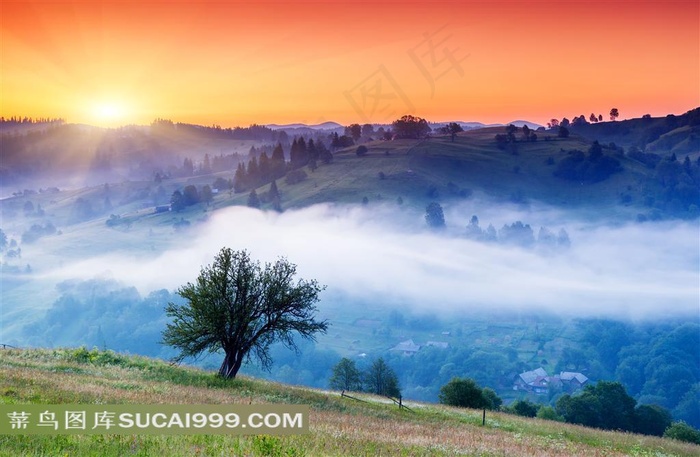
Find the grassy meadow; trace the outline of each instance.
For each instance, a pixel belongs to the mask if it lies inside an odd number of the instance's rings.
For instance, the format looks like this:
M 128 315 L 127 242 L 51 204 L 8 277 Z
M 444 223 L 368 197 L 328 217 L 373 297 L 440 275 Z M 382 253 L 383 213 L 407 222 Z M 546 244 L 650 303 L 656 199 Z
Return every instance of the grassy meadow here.
M 667 439 L 597 430 L 561 423 L 488 412 L 485 426 L 481 425 L 482 411 L 410 402 L 411 411 L 401 410 L 386 399 L 364 394 L 356 394 L 363 402 L 342 398 L 339 392 L 318 390 L 279 384 L 243 377 L 230 381 L 219 379 L 214 373 L 186 367 L 176 367 L 162 361 L 80 348 L 47 350 L 0 349 L 0 404 L 55 404 L 72 403 L 95 404 L 301 404 L 310 406 L 310 434 L 290 436 L 214 436 L 180 435 L 176 436 L 118 435 L 0 436 L 0 456 L 122 456 L 126 455 L 211 456 L 225 455 L 258 456 L 451 456 L 458 455 L 491 456 L 692 456 L 700 453 L 700 447 Z

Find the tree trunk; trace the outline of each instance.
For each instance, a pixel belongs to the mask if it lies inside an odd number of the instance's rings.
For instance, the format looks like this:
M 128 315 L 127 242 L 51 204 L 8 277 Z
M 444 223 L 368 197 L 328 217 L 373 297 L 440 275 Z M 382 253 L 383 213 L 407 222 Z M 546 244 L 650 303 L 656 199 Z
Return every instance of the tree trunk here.
M 228 379 L 234 379 L 237 373 L 241 367 L 243 359 L 243 354 L 240 354 L 236 351 L 227 351 L 221 366 L 219 370 L 219 376 Z

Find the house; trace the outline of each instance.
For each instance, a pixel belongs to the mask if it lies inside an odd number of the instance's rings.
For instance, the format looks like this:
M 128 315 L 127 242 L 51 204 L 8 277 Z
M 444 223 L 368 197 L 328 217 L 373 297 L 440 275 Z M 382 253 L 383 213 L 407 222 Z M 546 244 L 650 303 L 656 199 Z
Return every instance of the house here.
M 425 346 L 435 347 L 441 349 L 448 349 L 449 347 L 449 343 L 445 342 L 435 341 L 428 341 Z
M 559 375 L 549 376 L 545 370 L 540 367 L 535 370 L 524 372 L 515 377 L 513 385 L 513 390 L 520 390 L 542 395 L 547 394 L 551 388 L 560 388 L 572 392 L 580 389 L 588 382 L 588 378 L 583 374 L 576 372 L 561 372 Z
M 390 350 L 395 351 L 401 351 L 405 355 L 412 355 L 419 351 L 421 346 L 414 343 L 412 339 L 410 339 L 399 343 Z
M 577 372 L 560 372 L 559 378 L 562 384 L 562 387 L 570 391 L 574 391 L 582 388 L 589 380 L 586 376 L 581 373 Z
M 538 393 L 545 393 L 548 391 L 549 377 L 546 371 L 540 367 L 535 370 L 524 372 L 518 375 L 514 381 L 513 390 L 521 390 Z

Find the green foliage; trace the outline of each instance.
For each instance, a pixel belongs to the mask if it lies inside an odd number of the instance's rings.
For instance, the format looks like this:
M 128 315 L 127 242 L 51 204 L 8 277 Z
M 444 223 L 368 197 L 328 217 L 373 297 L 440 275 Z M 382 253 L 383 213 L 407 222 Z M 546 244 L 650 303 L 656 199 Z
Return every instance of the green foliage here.
M 486 409 L 499 411 L 503 402 L 502 400 L 496 393 L 493 389 L 486 387 L 482 388 L 482 394 L 485 400 L 486 404 Z
M 671 414 L 665 409 L 655 405 L 642 405 L 635 407 L 636 401 L 628 395 L 623 386 L 618 382 L 600 381 L 595 385 L 588 385 L 580 395 L 564 395 L 556 402 L 556 412 L 568 422 L 609 430 L 620 430 L 652 435 L 661 435 L 671 421 Z
M 357 368 L 355 362 L 347 358 L 342 358 L 333 368 L 329 384 L 332 389 L 351 391 L 360 389 L 362 387 L 362 383 L 360 371 Z
M 283 258 L 262 268 L 258 262 L 253 262 L 246 251 L 235 251 L 224 247 L 215 258 L 213 264 L 203 268 L 195 283 L 189 283 L 179 289 L 177 293 L 187 301 L 183 306 L 170 302 L 166 308 L 166 314 L 173 319 L 163 333 L 163 343 L 179 350 L 180 354 L 174 360 L 180 361 L 188 357 L 196 357 L 205 352 L 223 351 L 225 355 L 219 371 L 220 376 L 234 379 L 245 358 L 249 359 L 252 353 L 259 360 L 264 368 L 270 367 L 272 362 L 269 352 L 271 343 L 278 341 L 293 349 L 297 348 L 293 336 L 297 334 L 304 338 L 313 340 L 317 332 L 325 333 L 328 325 L 326 321 L 316 321 L 314 317 L 319 292 L 324 289 L 314 280 L 306 281 L 301 279 L 294 283 L 296 266 Z
M 596 427 L 600 424 L 602 407 L 598 398 L 592 395 L 586 395 L 572 396 L 565 394 L 556 401 L 556 410 L 557 414 L 563 417 L 566 422 L 583 425 L 591 427 Z
M 564 423 L 565 419 L 557 413 L 555 409 L 550 406 L 546 405 L 541 405 L 537 411 L 536 417 L 540 419 L 556 421 Z
M 482 390 L 473 379 L 454 377 L 440 389 L 439 399 L 440 403 L 452 406 L 480 409 L 493 405 L 493 400 L 488 398 L 484 395 Z
M 508 410 L 513 412 L 514 414 L 525 417 L 533 417 L 537 416 L 538 411 L 540 408 L 540 406 L 528 400 L 516 400 L 513 404 L 508 407 Z
M 674 423 L 666 429 L 663 435 L 664 437 L 700 445 L 700 431 L 681 421 Z
M 678 419 L 693 425 L 700 424 L 700 404 L 700 382 L 693 384 L 693 385 L 683 396 L 673 410 L 673 415 Z
M 571 181 L 588 182 L 598 182 L 606 180 L 615 173 L 623 171 L 619 160 L 607 155 L 603 155 L 599 150 L 599 144 L 598 148 L 592 147 L 593 153 L 586 156 L 582 151 L 576 150 L 569 151 L 567 156 L 559 161 L 554 172 L 554 176 Z
M 400 397 L 401 393 L 397 376 L 393 369 L 387 365 L 382 357 L 374 361 L 374 362 L 364 374 L 364 386 L 366 391 L 379 395 L 394 397 Z
M 634 432 L 646 435 L 663 436 L 664 432 L 672 424 L 672 417 L 669 411 L 664 408 L 657 405 L 638 405 L 635 410 L 634 419 Z

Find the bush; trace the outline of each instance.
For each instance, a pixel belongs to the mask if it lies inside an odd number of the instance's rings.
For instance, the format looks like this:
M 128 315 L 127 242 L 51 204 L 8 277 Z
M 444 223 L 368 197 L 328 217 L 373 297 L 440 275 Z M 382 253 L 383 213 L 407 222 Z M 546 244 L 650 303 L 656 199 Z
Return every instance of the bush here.
M 439 399 L 440 403 L 452 406 L 477 409 L 490 407 L 491 401 L 485 397 L 482 390 L 473 379 L 467 378 L 461 378 L 455 377 L 445 385 L 440 388 Z
M 509 412 L 513 412 L 515 414 L 519 416 L 528 417 L 535 417 L 540 409 L 539 405 L 536 404 L 528 400 L 517 400 L 508 408 Z
M 639 405 L 635 408 L 634 421 L 634 432 L 648 435 L 663 436 L 664 432 L 672 423 L 672 417 L 670 412 L 661 406 L 655 405 Z
M 482 395 L 486 402 L 486 406 L 485 404 L 486 409 L 494 410 L 499 411 L 502 404 L 502 400 L 496 393 L 493 389 L 486 387 L 482 389 Z
M 700 444 L 700 432 L 682 421 L 674 423 L 666 429 L 663 436 L 667 438 L 675 439 L 681 441 L 697 444 Z
M 23 243 L 31 244 L 35 242 L 42 237 L 52 235 L 57 233 L 55 226 L 51 222 L 47 222 L 45 225 L 33 224 L 28 230 L 23 233 L 21 238 Z
M 361 157 L 367 154 L 368 153 L 368 149 L 366 146 L 362 145 L 360 145 L 356 150 L 356 155 L 360 157 Z
M 557 414 L 555 409 L 550 406 L 542 405 L 537 412 L 536 417 L 540 419 L 556 421 L 560 422 L 564 422 L 564 418 L 558 414 Z

